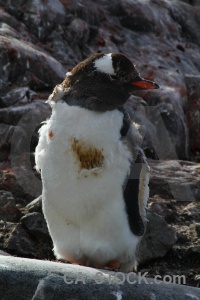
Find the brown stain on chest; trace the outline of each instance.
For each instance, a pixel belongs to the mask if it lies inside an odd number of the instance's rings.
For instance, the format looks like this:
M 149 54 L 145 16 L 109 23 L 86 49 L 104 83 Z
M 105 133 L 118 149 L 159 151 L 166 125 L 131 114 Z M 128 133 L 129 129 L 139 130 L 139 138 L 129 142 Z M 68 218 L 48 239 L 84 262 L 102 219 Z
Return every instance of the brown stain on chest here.
M 52 131 L 51 130 L 48 134 L 49 138 L 52 139 L 54 135 Z
M 86 169 L 88 170 L 96 168 L 100 168 L 103 166 L 104 160 L 103 149 L 100 150 L 94 147 L 87 144 L 83 141 L 79 140 L 75 138 L 72 138 L 71 142 L 71 146 L 72 152 L 75 158 L 78 162 L 81 169 Z

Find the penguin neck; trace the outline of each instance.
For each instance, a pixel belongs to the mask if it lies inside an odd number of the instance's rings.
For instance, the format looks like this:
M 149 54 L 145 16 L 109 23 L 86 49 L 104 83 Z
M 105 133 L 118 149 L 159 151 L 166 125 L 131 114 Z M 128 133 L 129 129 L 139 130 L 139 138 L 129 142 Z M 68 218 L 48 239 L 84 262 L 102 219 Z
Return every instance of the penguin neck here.
M 117 109 L 118 110 L 123 111 L 124 101 L 118 101 L 117 103 L 113 101 L 105 101 L 109 99 L 107 99 L 101 98 L 103 97 L 89 96 L 90 97 L 84 96 L 79 96 L 75 94 L 77 93 L 70 89 L 69 92 L 61 99 L 65 102 L 70 106 L 78 106 L 86 109 L 95 111 L 99 112 L 103 112 L 110 111 Z
M 84 98 L 79 97 L 75 97 L 71 91 L 71 90 L 66 94 L 65 93 L 64 97 L 62 97 L 62 101 L 63 101 L 69 105 L 70 106 L 75 106 L 84 107 Z

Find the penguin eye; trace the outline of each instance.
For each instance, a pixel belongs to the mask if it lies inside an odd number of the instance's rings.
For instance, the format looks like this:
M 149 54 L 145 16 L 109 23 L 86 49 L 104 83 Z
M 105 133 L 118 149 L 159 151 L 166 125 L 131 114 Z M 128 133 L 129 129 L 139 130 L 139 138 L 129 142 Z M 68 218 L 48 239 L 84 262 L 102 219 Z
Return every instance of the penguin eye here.
M 117 76 L 115 75 L 109 75 L 110 79 L 113 80 L 117 80 Z

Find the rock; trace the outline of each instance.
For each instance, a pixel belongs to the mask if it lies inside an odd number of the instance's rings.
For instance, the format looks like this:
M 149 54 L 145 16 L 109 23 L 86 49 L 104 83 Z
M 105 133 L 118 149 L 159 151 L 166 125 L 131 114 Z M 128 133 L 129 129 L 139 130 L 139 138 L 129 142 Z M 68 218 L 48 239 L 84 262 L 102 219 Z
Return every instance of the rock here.
M 3 221 L 0 221 L 0 249 L 5 252 L 10 252 L 5 249 L 5 246 L 12 232 L 16 226 L 17 224 L 15 223 Z
M 38 212 L 33 212 L 25 215 L 25 216 L 21 218 L 21 222 L 26 229 L 34 236 L 38 239 L 42 239 L 46 240 L 50 238 L 48 230 L 47 225 L 42 214 Z
M 17 103 L 20 105 L 30 103 L 33 98 L 34 95 L 36 95 L 36 93 L 32 91 L 27 87 L 19 87 L 21 88 L 16 88 L 7 93 L 6 95 L 0 98 L 0 107 L 2 108 L 7 107 L 13 105 Z
M 42 196 L 39 196 L 39 197 L 35 199 L 28 204 L 27 204 L 26 208 L 27 208 L 29 212 L 38 212 L 42 213 Z
M 175 108 L 177 95 L 176 91 L 172 91 L 173 97 L 170 96 L 170 92 L 168 90 L 166 100 L 165 99 L 164 91 L 162 94 L 162 98 L 163 102 L 156 105 L 156 107 L 148 107 L 147 117 L 150 122 L 155 126 L 156 130 L 156 135 L 159 141 L 159 144 L 154 144 L 155 137 L 152 142 L 154 150 L 158 159 L 175 159 L 179 158 L 186 159 L 188 156 L 188 135 L 186 123 L 184 116 L 183 109 Z M 173 99 L 173 106 L 172 104 L 168 99 Z M 180 93 L 177 97 L 181 98 Z M 180 98 L 178 102 L 181 102 Z M 147 99 L 143 98 L 147 101 Z
M 18 135 L 18 142 L 21 142 L 24 137 L 26 140 L 26 132 L 19 126 L 15 126 L 4 124 L 0 124 L 0 161 L 9 161 L 10 148 L 11 144 L 12 136 L 14 132 Z
M 69 45 L 71 45 L 76 53 L 76 58 L 77 56 L 78 60 L 82 60 L 83 57 L 81 53 L 80 48 L 81 47 L 87 43 L 89 38 L 90 32 L 89 26 L 88 25 L 85 21 L 78 18 L 74 18 L 70 23 L 65 33 L 66 40 L 68 41 Z
M 35 163 L 34 160 L 34 156 L 30 152 L 30 145 L 33 152 L 37 143 L 38 130 L 42 121 L 46 119 L 50 114 L 50 107 L 41 100 L 36 100 L 29 104 L 18 107 L 11 107 L 0 110 L 0 115 L 6 124 L 10 120 L 17 125 L 16 126 L 2 125 L 2 135 L 7 135 L 7 139 L 0 145 L 3 148 L 6 144 L 5 153 L 5 157 L 1 159 L 6 160 L 6 150 L 11 148 L 9 158 L 12 168 L 9 166 L 0 171 L 0 188 L 11 191 L 15 197 L 29 199 L 29 201 L 33 199 L 41 194 L 41 183 L 38 175 L 34 168 Z M 1 137 L 1 130 L 0 135 Z
M 0 220 L 5 221 L 12 222 L 16 222 L 20 220 L 21 214 L 20 210 L 17 207 L 14 199 L 11 193 L 6 191 L 0 191 Z
M 14 14 L 10 14 L 2 8 L 5 4 L 5 1 L 4 3 L 0 3 L 1 6 L 0 11 L 0 19 L 1 23 L 0 30 L 0 35 L 7 36 L 16 37 L 14 38 L 24 39 L 27 41 L 31 41 L 32 38 L 29 32 L 27 32 L 27 29 L 25 25 L 20 20 L 18 21 L 14 16 Z M 8 8 L 7 6 L 6 9 Z
M 150 211 L 155 213 L 163 217 L 167 223 L 176 222 L 177 218 L 177 214 L 175 205 L 173 204 L 176 204 L 172 201 L 174 200 L 166 201 L 162 199 L 155 199 L 155 201 L 150 203 L 148 207 L 150 210 Z
M 46 224 L 43 217 L 40 213 L 33 213 L 26 216 L 22 219 L 21 223 L 15 224 L 17 223 L 6 222 L 0 221 L 0 249 L 10 254 L 25 257 L 43 259 L 55 259 L 52 250 L 53 246 L 46 227 Z M 41 228 L 38 227 L 41 225 Z
M 200 237 L 200 223 L 197 223 L 195 227 L 198 237 Z
M 148 105 L 141 97 L 131 96 L 126 104 L 126 108 L 131 118 L 135 123 L 139 125 L 139 131 L 141 135 L 143 138 L 143 142 L 142 146 L 145 152 L 148 156 L 149 157 L 153 158 L 157 157 L 156 150 L 158 148 L 159 144 L 159 140 L 158 140 L 156 128 L 152 123 L 147 117 L 147 114 L 145 108 Z
M 186 114 L 188 123 L 189 132 L 190 140 L 190 144 L 193 151 L 199 151 L 200 149 L 200 76 L 188 75 L 186 75 L 185 80 L 187 88 L 188 98 L 188 102 L 186 110 Z
M 197 254 L 199 259 L 200 257 L 200 245 L 196 246 L 192 246 L 188 248 L 188 253 L 193 255 Z
M 196 6 L 194 5 L 199 5 L 199 4 L 198 0 L 178 0 L 184 2 L 188 4 L 192 5 Z
M 199 215 L 200 207 L 200 203 L 194 202 L 192 202 L 190 203 L 184 207 L 183 211 L 183 215 L 186 216 L 188 216 L 190 219 L 195 220 L 198 222 L 200 222 L 200 213 Z
M 187 38 L 188 41 L 197 43 L 198 45 L 200 42 L 200 31 L 196 30 L 200 23 L 200 21 L 198 17 L 200 9 L 200 7 L 199 6 L 195 7 L 195 9 L 191 6 L 184 3 L 179 2 L 175 2 L 171 5 L 170 9 L 170 13 L 172 17 L 180 26 L 183 38 Z M 190 14 L 191 12 L 193 15 L 193 22 L 189 23 L 185 22 L 185 18 L 187 18 Z
M 141 2 L 135 3 L 134 7 L 129 1 L 122 1 L 121 4 L 120 21 L 122 25 L 123 26 L 129 29 L 134 31 L 145 32 L 149 32 L 154 31 L 155 23 L 155 18 L 153 15 L 153 8 L 149 7 L 145 7 L 149 10 L 144 9 L 144 7 Z
M 191 246 L 188 248 L 186 254 L 185 252 L 185 256 L 184 259 L 188 261 L 192 261 L 193 264 L 197 266 L 199 266 L 200 264 L 200 245 L 194 245 L 196 246 Z
M 89 28 L 88 24 L 84 21 L 78 18 L 76 18 L 72 20 L 68 27 L 68 29 L 66 33 L 66 37 L 70 44 L 72 44 L 73 47 L 79 46 L 88 42 L 90 31 L 89 33 Z
M 10 256 L 11 255 L 1 250 L 0 251 L 0 255 L 6 256 Z
M 80 5 L 73 1 L 48 1 L 44 4 L 42 0 L 36 1 L 19 1 L 15 3 L 0 1 L 5 10 L 0 10 L 0 18 L 3 24 L 0 38 L 1 58 L 0 67 L 2 74 L 0 85 L 2 91 L 0 95 L 4 107 L 10 92 L 16 88 L 25 87 L 37 92 L 41 91 L 50 93 L 54 85 L 63 80 L 66 72 L 77 63 L 93 52 L 102 51 L 108 52 L 115 51 L 123 52 L 132 59 L 140 71 L 142 76 L 157 81 L 161 90 L 155 91 L 138 92 L 138 96 L 142 96 L 148 104 L 145 108 L 146 114 L 142 116 L 141 121 L 146 132 L 144 143 L 144 149 L 152 158 L 165 159 L 188 158 L 188 151 L 189 145 L 188 130 L 184 110 L 188 112 L 188 105 L 191 110 L 187 115 L 193 152 L 198 148 L 195 138 L 198 122 L 193 127 L 195 110 L 190 105 L 190 99 L 195 102 L 197 98 L 192 96 L 192 88 L 190 82 L 199 76 L 200 64 L 200 55 L 195 45 L 199 45 L 200 37 L 198 33 L 199 23 L 198 15 L 200 6 L 192 6 L 194 1 L 187 4 L 180 1 L 163 1 L 163 6 L 157 5 L 157 1 L 144 2 L 140 0 L 136 3 L 120 0 L 111 5 L 108 1 L 103 0 L 97 3 L 90 1 Z M 15 118 L 14 119 L 5 124 L 14 126 Z M 197 81 L 193 81 L 196 91 Z M 184 21 L 190 19 L 190 24 Z M 28 99 L 24 98 L 25 104 Z
M 27 42 L 10 37 L 0 36 L 0 48 L 2 55 L 2 60 L 0 63 L 0 67 L 2 74 L 2 80 L 5 81 L 12 82 L 14 79 L 16 86 L 28 86 L 32 89 L 40 89 L 54 86 L 55 84 L 63 79 L 65 74 L 65 71 L 61 64 L 52 57 L 29 43 L 29 45 Z M 41 61 L 42 63 L 42 70 L 41 67 Z
M 180 201 L 191 201 L 200 200 L 200 173 L 199 171 L 200 165 L 191 162 L 185 161 L 176 161 L 172 160 L 162 161 L 153 161 L 149 161 L 151 167 L 150 190 L 150 195 L 152 196 L 156 194 L 164 198 L 174 198 Z
M 61 24 L 64 23 L 66 16 L 65 10 L 61 2 L 57 0 L 49 0 L 45 2 L 41 0 L 37 1 L 38 0 L 34 0 L 30 2 L 32 3 L 26 2 L 21 5 L 21 9 L 22 9 L 24 13 L 23 18 L 24 18 L 24 22 L 28 29 L 34 34 L 41 40 L 42 40 L 46 37 Z M 20 10 L 19 6 L 18 9 Z
M 36 100 L 31 103 L 24 105 L 15 106 L 11 106 L 6 108 L 0 109 L 0 115 L 1 121 L 5 123 L 0 125 L 0 161 L 11 161 L 13 168 L 16 164 L 15 161 L 15 157 L 18 155 L 17 159 L 18 165 L 24 160 L 24 152 L 29 153 L 34 150 L 38 142 L 35 136 L 38 131 L 41 122 L 47 118 L 50 114 L 50 107 L 42 100 Z M 28 164 L 30 165 L 30 153 L 29 155 L 29 160 Z M 20 88 L 18 92 L 23 92 Z M 9 152 L 12 155 L 8 156 Z M 31 149 L 29 148 L 31 143 Z M 9 125 L 12 123 L 14 125 Z M 26 91 L 29 93 L 29 90 Z
M 200 295 L 199 289 L 184 285 L 164 283 L 155 284 L 154 280 L 150 278 L 141 279 L 134 273 L 127 275 L 121 273 L 111 272 L 79 266 L 60 263 L 56 263 L 45 261 L 40 261 L 33 259 L 16 258 L 7 256 L 5 257 L 0 257 L 0 268 L 1 276 L 4 280 L 0 281 L 1 292 L 4 296 L 4 300 L 8 300 L 20 297 L 21 300 L 30 299 L 38 300 L 41 299 L 70 299 L 91 299 L 91 300 L 99 298 L 103 300 L 106 299 L 133 299 L 133 294 L 136 300 L 141 300 L 145 299 L 150 300 L 154 299 L 173 300 L 195 300 L 199 299 Z
M 36 115 L 42 114 L 42 110 L 45 111 L 43 114 L 44 115 L 47 110 L 51 111 L 47 105 L 45 105 L 44 101 L 36 100 L 30 104 L 28 104 L 21 106 L 13 106 L 6 108 L 4 108 L 0 110 L 0 114 L 1 122 L 5 124 L 10 124 L 17 125 L 28 112 L 32 111 Z M 33 122 L 33 117 L 32 115 L 32 120 L 29 120 Z M 29 116 L 30 118 L 31 114 L 29 114 Z
M 142 263 L 161 257 L 163 257 L 167 252 L 175 243 L 177 239 L 176 234 L 173 228 L 168 226 L 166 222 L 162 217 L 155 213 L 149 212 L 148 211 L 147 218 L 148 222 L 145 234 L 140 244 L 139 248 L 140 262 Z
M 4 249 L 10 253 L 16 255 L 24 257 L 38 257 L 39 255 L 36 249 L 36 243 L 30 236 L 21 224 L 17 224 L 11 233 L 6 243 L 5 244 Z
M 33 171 L 30 167 L 28 168 L 29 169 L 25 168 L 16 167 L 12 169 L 8 166 L 0 170 L 0 189 L 8 191 L 10 191 L 16 199 L 20 199 L 18 200 L 25 205 L 32 200 L 37 196 L 41 194 L 41 184 L 40 180 L 36 177 L 36 171 Z M 25 159 L 26 158 L 30 164 L 30 155 L 28 155 L 28 158 L 26 157 L 25 156 L 24 161 L 27 161 Z M 18 163 L 23 160 L 22 156 Z

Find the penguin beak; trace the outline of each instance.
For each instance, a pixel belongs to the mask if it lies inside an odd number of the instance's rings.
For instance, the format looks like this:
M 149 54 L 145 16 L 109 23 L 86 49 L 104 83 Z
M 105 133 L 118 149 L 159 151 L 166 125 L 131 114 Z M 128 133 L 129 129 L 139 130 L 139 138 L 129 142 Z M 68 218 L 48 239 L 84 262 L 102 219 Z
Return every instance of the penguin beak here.
M 154 82 L 144 79 L 139 76 L 137 76 L 132 82 L 131 80 L 131 84 L 134 86 L 134 90 L 138 89 L 139 90 L 154 89 L 158 89 L 159 87 L 159 85 Z

